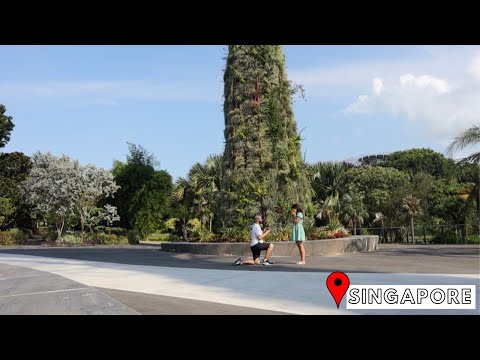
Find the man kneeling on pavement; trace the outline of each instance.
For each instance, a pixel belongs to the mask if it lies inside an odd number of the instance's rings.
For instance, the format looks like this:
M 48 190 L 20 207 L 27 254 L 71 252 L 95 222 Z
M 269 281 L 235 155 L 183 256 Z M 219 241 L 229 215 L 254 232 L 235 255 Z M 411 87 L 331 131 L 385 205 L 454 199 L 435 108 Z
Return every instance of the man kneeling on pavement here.
M 264 243 L 264 239 L 270 232 L 269 228 L 265 228 L 262 232 L 260 225 L 262 223 L 262 219 L 261 215 L 255 215 L 255 222 L 252 227 L 251 234 L 251 242 L 250 247 L 253 256 L 253 260 L 242 260 L 242 258 L 237 259 L 233 264 L 234 266 L 241 265 L 255 265 L 259 264 L 268 265 L 273 265 L 268 259 L 273 250 L 274 245 L 270 243 Z M 263 261 L 260 258 L 261 251 L 266 251 Z

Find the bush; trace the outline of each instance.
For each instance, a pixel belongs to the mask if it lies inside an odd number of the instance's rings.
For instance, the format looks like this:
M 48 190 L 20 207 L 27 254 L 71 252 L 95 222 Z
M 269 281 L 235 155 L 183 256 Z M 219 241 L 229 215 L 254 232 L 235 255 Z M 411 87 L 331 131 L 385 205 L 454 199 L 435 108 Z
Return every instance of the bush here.
M 214 240 L 216 237 L 217 236 L 213 233 L 207 230 L 201 230 L 199 234 L 200 240 L 202 242 L 208 242 Z
M 64 235 L 63 235 L 61 240 L 60 242 L 72 245 L 81 245 L 83 242 L 80 236 L 76 234 L 66 234 Z
M 27 234 L 23 231 L 19 229 L 14 228 L 7 231 L 4 231 L 0 232 L 0 246 L 18 245 L 22 245 L 25 244 L 28 239 L 28 234 Z
M 271 230 L 270 234 L 266 237 L 265 241 L 288 241 L 291 237 L 291 231 L 292 231 L 291 227 L 272 227 Z
M 232 242 L 245 242 L 250 241 L 250 228 L 242 227 L 238 226 L 236 227 L 223 227 L 220 231 L 222 240 L 226 240 Z
M 129 244 L 129 240 L 127 237 L 114 234 L 96 233 L 89 237 L 97 244 L 102 245 L 125 245 Z
M 47 233 L 46 231 L 45 239 L 48 240 L 52 241 L 56 241 L 58 236 L 57 231 L 55 228 L 48 228 Z
M 465 242 L 467 244 L 480 244 L 480 235 L 470 235 L 466 237 Z
M 3 246 L 16 245 L 15 235 L 13 234 L 9 231 L 1 231 L 0 234 L 0 246 Z
M 175 218 L 171 218 L 167 220 L 164 225 L 165 229 L 170 232 L 175 232 L 176 228 L 177 228 L 177 224 L 179 221 L 179 219 Z
M 49 230 L 49 228 L 47 227 L 35 227 L 33 231 L 33 234 L 36 235 L 43 237 L 41 238 L 46 238 L 48 234 Z
M 157 232 L 150 234 L 147 238 L 147 240 L 152 241 L 168 241 L 168 238 L 170 234 L 164 233 Z
M 321 239 L 327 239 L 342 238 L 350 236 L 350 234 L 343 226 L 339 221 L 332 221 L 332 222 L 325 226 L 320 228 L 318 231 L 318 238 Z
M 187 223 L 187 228 L 190 233 L 193 237 L 198 237 L 200 234 L 202 230 L 201 227 L 201 221 L 196 218 L 192 218 L 194 219 L 190 219 Z
M 310 227 L 305 227 L 305 231 L 307 240 L 317 240 L 318 238 L 318 234 L 319 230 L 317 227 L 313 226 L 308 226 Z
M 402 227 L 398 229 L 395 229 L 394 234 L 394 242 L 401 243 L 406 241 L 407 231 L 408 230 L 404 227 Z
M 128 230 L 124 228 L 118 227 L 97 226 L 96 226 L 94 229 L 96 233 L 100 233 L 113 234 L 123 236 L 127 236 L 127 234 Z
M 179 236 L 174 234 L 169 234 L 168 238 L 165 240 L 172 242 L 181 242 L 183 240 L 182 237 Z
M 442 233 L 441 231 L 440 231 L 430 238 L 430 243 L 435 244 L 453 244 L 457 242 L 461 242 L 461 237 L 460 239 L 456 239 L 455 235 L 452 230 L 447 230 Z
M 126 237 L 128 232 L 128 230 L 124 228 L 118 227 L 106 227 L 105 229 L 105 233 L 110 234 L 119 235 L 117 236 L 122 236 Z
M 128 243 L 132 245 L 140 244 L 139 243 L 139 238 L 137 232 L 134 230 L 129 230 L 127 233 Z

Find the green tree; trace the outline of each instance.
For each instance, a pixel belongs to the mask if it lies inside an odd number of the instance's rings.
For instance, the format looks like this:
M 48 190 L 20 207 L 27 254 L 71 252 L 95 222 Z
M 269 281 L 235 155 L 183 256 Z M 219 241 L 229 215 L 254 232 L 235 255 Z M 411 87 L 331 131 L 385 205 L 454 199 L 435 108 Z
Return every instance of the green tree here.
M 470 195 L 466 200 L 459 195 L 465 190 L 465 184 L 454 182 L 450 182 L 443 179 L 443 180 L 436 181 L 430 193 L 429 211 L 433 219 L 439 219 L 433 222 L 448 224 L 460 224 L 465 223 L 465 220 L 474 210 L 475 195 L 474 197 L 471 192 Z
M 0 153 L 0 197 L 8 198 L 14 210 L 5 221 L 11 225 L 22 228 L 31 228 L 33 220 L 30 215 L 31 209 L 23 200 L 21 196 L 21 185 L 26 179 L 32 166 L 31 158 L 19 152 L 13 152 L 11 153 Z
M 181 218 L 182 224 L 182 236 L 184 241 L 187 241 L 188 237 L 187 230 L 187 226 L 188 218 L 193 206 L 194 192 L 194 188 L 189 180 L 182 177 L 179 177 L 176 181 L 172 190 L 171 195 L 171 199 L 172 205 L 176 208 L 179 215 L 178 217 Z
M 194 193 L 193 205 L 195 214 L 200 219 L 202 229 L 205 229 L 207 222 L 209 231 L 212 232 L 214 218 L 219 216 L 221 204 L 221 187 L 224 171 L 224 166 L 223 155 L 209 155 L 205 164 L 196 163 L 189 172 L 188 179 L 193 189 Z
M 351 188 L 353 192 L 361 194 L 365 196 L 363 201 L 368 214 L 382 213 L 387 226 L 394 226 L 403 223 L 401 208 L 401 204 L 403 197 L 407 195 L 406 192 L 410 183 L 410 178 L 408 174 L 399 170 L 392 168 L 365 166 L 366 167 L 352 168 L 345 173 L 345 186 Z
M 452 156 L 459 150 L 462 150 L 470 146 L 477 145 L 480 143 L 480 126 L 476 125 L 463 131 L 453 140 L 447 148 L 447 155 Z M 471 193 L 472 197 L 476 197 L 477 207 L 477 212 L 479 231 L 480 233 L 480 170 L 478 173 L 479 175 L 475 182 L 476 182 L 475 186 Z M 480 167 L 480 152 L 477 151 L 464 158 L 459 160 L 459 164 L 471 163 L 469 164 L 474 164 L 478 167 Z
M 156 171 L 149 181 L 143 185 L 141 189 L 135 193 L 130 206 L 130 213 L 133 214 L 132 223 L 133 228 L 139 235 L 143 239 L 155 231 L 160 229 L 163 225 L 165 218 L 170 213 L 170 194 L 172 190 L 172 178 L 170 174 L 163 170 Z
M 151 180 L 155 173 L 154 166 L 158 164 L 153 154 L 149 153 L 145 148 L 140 145 L 128 143 L 129 153 L 126 157 L 126 164 L 116 160 L 112 170 L 116 182 L 120 187 L 113 199 L 109 199 L 110 203 L 117 206 L 121 226 L 129 229 L 133 228 L 132 220 L 135 216 L 135 212 L 139 210 L 138 206 L 132 206 L 133 200 L 138 191 Z
M 407 193 L 411 194 L 420 201 L 420 205 L 423 210 L 423 221 L 427 223 L 431 223 L 432 219 L 432 208 L 435 201 L 434 194 L 433 196 L 435 184 L 438 180 L 428 173 L 418 172 L 412 177 L 411 182 L 408 188 Z
M 225 149 L 224 154 L 225 174 L 222 186 L 222 217 L 228 225 L 237 219 L 250 221 L 256 213 L 260 212 L 266 221 L 277 222 L 286 215 L 292 202 L 300 202 L 307 209 L 311 198 L 310 184 L 307 180 L 301 156 L 301 139 L 296 127 L 291 104 L 291 95 L 300 88 L 293 88 L 286 75 L 284 54 L 281 46 L 267 45 L 229 45 L 224 79 Z M 276 184 L 275 192 L 269 188 L 269 184 Z
M 420 172 L 427 173 L 437 178 L 450 178 L 454 176 L 454 162 L 450 159 L 446 158 L 443 154 L 438 153 L 430 149 L 420 148 L 422 149 L 413 149 L 395 152 L 389 155 L 384 162 L 383 160 L 380 165 L 384 167 L 389 167 L 408 172 L 413 175 Z
M 15 210 L 9 198 L 4 198 L 0 197 L 0 228 L 3 228 L 6 224 L 8 218 L 13 214 Z
M 353 192 L 349 193 L 343 195 L 341 202 L 341 212 L 343 219 L 347 224 L 347 226 L 354 229 L 353 235 L 357 235 L 357 225 L 362 225 L 365 219 L 368 215 L 365 209 L 363 202 L 364 196 L 361 194 Z
M 318 162 L 309 166 L 308 170 L 311 178 L 313 191 L 314 191 L 314 201 L 320 201 L 331 195 L 339 195 L 343 194 L 345 185 L 345 174 L 348 169 L 353 167 L 345 162 Z
M 6 109 L 5 105 L 0 104 L 0 148 L 4 147 L 8 142 L 10 139 L 10 135 L 15 125 L 14 125 L 12 121 L 12 117 L 10 116 L 5 115 Z
M 422 214 L 423 211 L 420 204 L 420 200 L 413 196 L 414 195 L 408 194 L 402 201 L 402 208 L 405 210 L 409 217 L 411 222 L 411 227 L 412 241 L 413 243 L 415 238 L 414 235 L 414 218 Z

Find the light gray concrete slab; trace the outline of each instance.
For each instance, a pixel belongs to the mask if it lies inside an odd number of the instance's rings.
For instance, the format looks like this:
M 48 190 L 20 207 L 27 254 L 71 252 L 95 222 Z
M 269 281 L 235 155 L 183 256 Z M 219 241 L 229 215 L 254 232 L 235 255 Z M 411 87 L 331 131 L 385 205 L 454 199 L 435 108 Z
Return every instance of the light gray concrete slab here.
M 133 315 L 138 313 L 109 296 L 96 289 L 57 275 L 24 267 L 0 264 L 0 314 L 23 315 Z
M 206 269 L 136 265 L 31 256 L 1 253 L 0 262 L 11 264 L 22 264 L 29 267 L 58 274 L 87 286 L 98 287 L 195 300 L 297 314 L 404 314 L 411 313 L 442 314 L 450 312 L 439 310 L 406 312 L 398 310 L 359 310 L 353 311 L 346 309 L 344 302 L 338 310 L 325 285 L 329 272 L 313 271 L 308 272 L 286 271 L 267 271 L 273 267 L 251 266 L 262 271 L 249 271 Z M 379 284 L 390 285 L 421 284 L 453 284 L 476 285 L 477 302 L 480 297 L 479 290 L 479 273 L 463 274 L 411 274 L 349 272 L 351 284 Z M 456 314 L 478 314 L 478 307 L 474 310 L 455 311 Z

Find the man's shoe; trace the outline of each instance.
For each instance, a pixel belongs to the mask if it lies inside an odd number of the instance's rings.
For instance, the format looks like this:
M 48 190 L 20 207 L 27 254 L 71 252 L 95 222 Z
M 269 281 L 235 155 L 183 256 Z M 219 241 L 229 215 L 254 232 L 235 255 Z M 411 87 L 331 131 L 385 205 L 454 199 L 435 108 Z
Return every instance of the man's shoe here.
M 235 266 L 241 265 L 242 261 L 242 258 L 237 259 L 232 265 Z
M 268 260 L 264 260 L 262 263 L 264 265 L 268 265 L 266 266 L 273 265 L 273 263 L 272 263 Z

